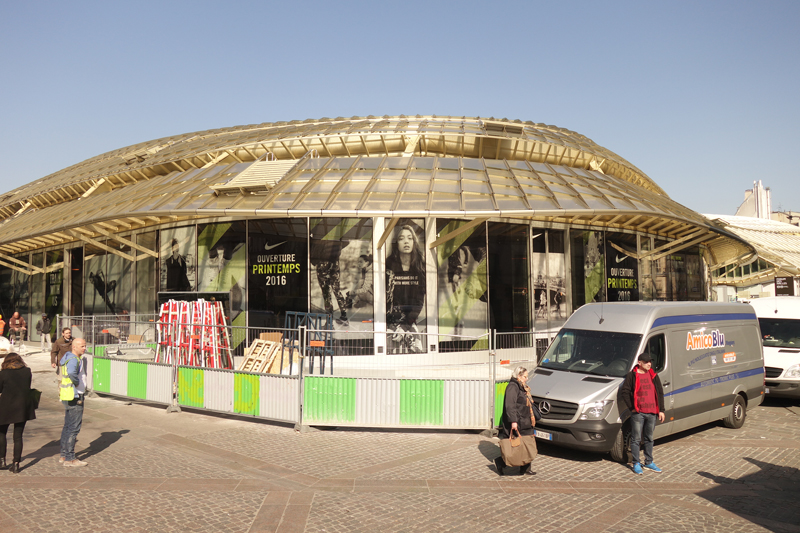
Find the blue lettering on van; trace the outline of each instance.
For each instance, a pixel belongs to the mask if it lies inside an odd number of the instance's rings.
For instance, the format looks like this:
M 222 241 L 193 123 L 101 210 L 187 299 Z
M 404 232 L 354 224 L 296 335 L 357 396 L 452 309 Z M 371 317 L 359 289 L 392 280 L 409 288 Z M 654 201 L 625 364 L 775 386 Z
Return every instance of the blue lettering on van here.
M 660 317 L 653 322 L 652 329 L 660 326 L 691 323 L 698 323 L 718 321 L 749 320 L 757 320 L 756 313 L 731 313 L 729 314 L 717 314 L 695 315 L 685 315 L 665 317 Z
M 762 374 L 764 373 L 764 367 L 759 367 L 753 369 L 721 376 L 693 384 L 664 394 L 665 397 L 698 389 L 704 387 L 735 380 L 746 377 Z

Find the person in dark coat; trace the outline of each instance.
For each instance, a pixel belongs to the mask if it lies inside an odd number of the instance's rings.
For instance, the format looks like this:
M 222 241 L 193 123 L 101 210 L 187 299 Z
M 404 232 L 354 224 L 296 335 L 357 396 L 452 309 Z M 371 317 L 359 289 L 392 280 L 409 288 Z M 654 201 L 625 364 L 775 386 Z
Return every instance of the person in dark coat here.
M 518 367 L 512 372 L 512 377 L 506 389 L 504 398 L 503 411 L 499 433 L 501 439 L 508 439 L 512 432 L 518 431 L 521 436 L 534 435 L 534 426 L 533 401 L 530 395 L 530 390 L 527 385 L 528 375 L 527 369 L 523 367 Z M 501 456 L 495 459 L 498 475 L 504 475 L 505 462 Z M 533 475 L 529 464 L 520 467 L 520 475 Z
M 20 355 L 16 353 L 6 355 L 0 368 L 0 468 L 6 469 L 7 431 L 10 424 L 14 424 L 13 437 L 14 446 L 13 451 L 13 462 L 10 470 L 14 473 L 19 473 L 23 446 L 23 432 L 27 421 L 35 419 L 35 409 L 30 395 L 32 376 L 32 372 L 23 361 Z

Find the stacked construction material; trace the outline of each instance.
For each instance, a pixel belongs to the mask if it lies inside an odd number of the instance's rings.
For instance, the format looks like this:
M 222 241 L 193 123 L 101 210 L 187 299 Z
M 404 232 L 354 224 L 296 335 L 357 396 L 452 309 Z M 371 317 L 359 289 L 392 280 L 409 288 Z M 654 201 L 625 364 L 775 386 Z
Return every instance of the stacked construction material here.
M 229 369 L 233 368 L 228 328 L 222 302 L 199 300 L 193 302 L 170 300 L 162 305 L 158 325 L 158 342 L 155 362 L 192 366 Z

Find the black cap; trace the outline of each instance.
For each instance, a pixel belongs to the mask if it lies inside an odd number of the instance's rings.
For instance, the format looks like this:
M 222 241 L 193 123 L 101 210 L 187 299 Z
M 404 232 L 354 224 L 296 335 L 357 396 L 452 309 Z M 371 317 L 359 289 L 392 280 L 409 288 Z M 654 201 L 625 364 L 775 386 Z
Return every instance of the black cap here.
M 645 353 L 641 353 L 638 357 L 638 361 L 644 362 L 645 363 L 652 362 L 652 358 L 648 352 L 643 352 Z

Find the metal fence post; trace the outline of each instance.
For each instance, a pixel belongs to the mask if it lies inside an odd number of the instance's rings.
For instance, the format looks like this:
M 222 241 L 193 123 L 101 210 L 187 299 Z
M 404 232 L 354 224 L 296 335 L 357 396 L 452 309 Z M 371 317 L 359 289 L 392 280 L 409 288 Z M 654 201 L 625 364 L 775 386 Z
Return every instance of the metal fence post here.
M 172 362 L 173 370 L 172 374 L 173 378 L 172 389 L 172 401 L 165 411 L 168 413 L 180 413 L 181 411 L 178 400 L 179 391 L 178 368 L 178 358 L 176 353 L 173 353 Z M 164 322 L 160 323 L 162 333 L 164 330 Z M 166 327 L 172 327 L 172 323 L 167 323 Z
M 490 371 L 490 392 L 489 390 L 490 398 L 490 417 L 491 425 L 490 430 L 497 425 L 494 419 L 495 406 L 496 373 L 496 330 L 492 329 L 490 335 L 490 349 L 489 353 Z
M 299 345 L 298 347 L 300 352 L 299 370 L 298 403 L 298 421 L 296 427 L 297 430 L 302 430 L 303 422 L 303 412 L 304 406 L 303 402 L 304 394 L 304 371 L 306 352 L 305 344 L 306 336 L 306 330 L 305 326 L 300 326 L 298 329 Z M 293 356 L 290 353 L 290 358 Z

